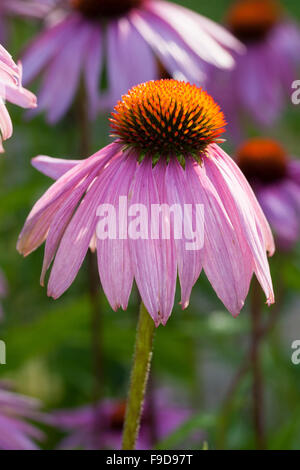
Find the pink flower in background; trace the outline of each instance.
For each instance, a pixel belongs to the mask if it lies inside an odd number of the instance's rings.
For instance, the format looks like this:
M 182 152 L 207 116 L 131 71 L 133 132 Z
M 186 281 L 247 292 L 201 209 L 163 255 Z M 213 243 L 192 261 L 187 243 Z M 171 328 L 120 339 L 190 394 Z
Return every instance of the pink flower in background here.
M 257 138 L 246 141 L 237 152 L 237 162 L 243 172 L 252 186 L 260 204 L 263 209 L 266 216 L 273 229 L 279 245 L 282 249 L 290 249 L 294 243 L 298 241 L 300 236 L 300 161 L 288 156 L 284 148 L 277 142 L 270 139 L 262 138 Z
M 8 288 L 7 287 L 7 283 L 5 278 L 4 275 L 0 269 L 0 301 L 4 298 L 6 297 Z M 3 312 L 1 304 L 0 305 L 0 320 L 1 320 L 3 316 Z
M 186 83 L 173 80 L 161 80 L 140 85 L 129 91 L 117 105 L 111 119 L 116 141 L 85 160 L 78 163 L 44 157 L 35 159 L 34 165 L 52 177 L 59 178 L 36 204 L 29 215 L 19 239 L 18 250 L 26 256 L 47 240 L 41 280 L 43 284 L 46 271 L 54 261 L 48 285 L 48 295 L 58 299 L 73 282 L 84 259 L 90 244 L 94 239 L 99 218 L 97 214 L 98 207 L 108 203 L 118 211 L 121 197 L 126 197 L 131 205 L 141 204 L 147 208 L 147 226 L 151 226 L 150 214 L 153 205 L 165 204 L 195 207 L 200 204 L 204 209 L 203 225 L 196 234 L 204 237 L 204 245 L 191 251 L 187 249 L 185 236 L 176 240 L 173 217 L 164 213 L 162 227 L 155 227 L 158 239 L 129 236 L 128 226 L 124 234 L 116 239 L 98 237 L 96 242 L 99 272 L 102 286 L 113 309 L 126 309 L 134 277 L 145 306 L 157 325 L 166 323 L 172 311 L 178 271 L 181 288 L 181 302 L 183 309 L 188 306 L 191 291 L 203 268 L 216 293 L 230 312 L 236 317 L 243 306 L 253 273 L 255 273 L 265 292 L 268 304 L 275 302 L 266 251 L 274 252 L 273 238 L 265 217 L 246 179 L 232 160 L 216 143 L 224 130 L 224 116 L 212 98 L 201 89 Z M 185 220 L 187 233 L 193 233 L 193 214 Z M 172 235 L 167 240 L 161 232 L 169 228 Z M 123 218 L 115 223 L 124 230 Z
M 43 434 L 38 428 L 26 421 L 39 419 L 39 402 L 31 398 L 14 393 L 8 390 L 0 383 L 0 450 L 34 450 L 39 449 L 34 440 L 42 440 Z
M 300 30 L 299 26 L 286 17 L 278 3 L 274 0 L 239 0 L 234 2 L 227 16 L 227 25 L 233 34 L 245 44 L 247 48 L 246 54 L 236 56 L 236 67 L 228 72 L 220 73 L 214 68 L 211 72 L 207 89 L 221 105 L 225 115 L 229 122 L 229 129 L 237 139 L 241 139 L 241 120 L 249 115 L 258 125 L 270 126 L 279 118 L 285 103 L 290 102 L 291 89 L 292 83 L 297 77 L 297 69 L 300 65 Z
M 223 28 L 206 18 L 173 3 L 157 0 L 67 0 L 59 3 L 59 9 L 51 15 L 50 25 L 32 43 L 23 57 L 24 71 L 24 83 L 28 83 L 43 70 L 44 76 L 39 94 L 39 111 L 46 111 L 49 122 L 54 123 L 60 119 L 70 107 L 79 85 L 81 73 L 85 83 L 91 117 L 95 116 L 99 109 L 111 109 L 122 94 L 135 85 L 153 79 L 160 78 L 161 69 L 174 78 L 199 83 L 203 82 L 207 63 L 222 68 L 229 68 L 233 66 L 232 51 L 238 52 L 243 50 L 241 44 Z
M 125 401 L 107 399 L 99 403 L 95 406 L 91 405 L 71 410 L 61 410 L 53 413 L 49 422 L 68 434 L 59 444 L 59 449 L 82 449 L 86 450 L 109 449 L 113 449 L 117 450 L 121 448 L 122 433 L 125 415 L 126 405 Z M 191 417 L 191 410 L 181 407 L 172 405 L 164 393 L 157 393 L 155 399 L 155 410 L 153 410 L 150 401 L 146 399 L 142 417 L 141 426 L 137 447 L 138 450 L 145 450 L 153 448 L 155 443 L 165 438 Z M 199 432 L 198 443 L 201 444 L 201 437 Z
M 10 14 L 14 14 L 31 17 L 42 18 L 45 14 L 49 12 L 49 8 L 55 3 L 55 0 L 1 0 L 0 11 L 2 13 Z
M 53 4 L 55 0 L 1 0 L 0 5 L 0 43 L 3 44 L 5 43 L 7 34 L 7 17 L 13 15 L 13 16 L 17 15 L 34 18 L 43 18 L 48 11 L 52 3 Z
M 13 129 L 11 120 L 9 114 L 5 105 L 5 101 L 8 101 L 24 108 L 31 108 L 36 107 L 36 97 L 29 91 L 22 87 L 22 71 L 21 64 L 16 65 L 9 53 L 0 45 L 0 127 L 2 138 L 0 136 L 0 152 L 3 152 L 2 141 L 11 137 Z

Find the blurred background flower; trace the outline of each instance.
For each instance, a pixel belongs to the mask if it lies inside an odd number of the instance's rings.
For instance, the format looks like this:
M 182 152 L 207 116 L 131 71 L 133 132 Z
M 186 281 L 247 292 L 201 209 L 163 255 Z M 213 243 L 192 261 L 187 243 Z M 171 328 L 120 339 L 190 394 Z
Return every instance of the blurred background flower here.
M 159 0 L 75 0 L 58 2 L 58 10 L 51 14 L 51 25 L 35 38 L 23 57 L 24 71 L 24 81 L 26 85 L 42 71 L 44 76 L 39 95 L 39 111 L 46 111 L 48 121 L 55 124 L 70 107 L 80 83 L 81 74 L 83 75 L 90 117 L 94 117 L 99 110 L 111 109 L 124 93 L 134 85 L 153 79 L 159 78 L 161 73 L 166 73 L 177 79 L 185 79 L 197 83 L 204 82 L 206 63 L 222 68 L 231 68 L 234 63 L 232 56 L 233 51 L 242 52 L 242 45 L 225 29 L 202 16 L 172 3 Z M 68 76 L 68 87 L 64 85 Z
M 46 13 L 49 12 L 50 5 L 56 0 L 2 0 L 0 6 L 0 43 L 5 44 L 8 39 L 8 18 L 11 16 L 20 15 L 25 17 L 34 18 L 43 18 Z
M 300 26 L 285 11 L 285 2 L 280 3 L 276 0 L 233 0 L 230 5 L 226 14 L 225 24 L 229 29 L 247 48 L 245 54 L 235 56 L 236 67 L 226 73 L 221 74 L 214 69 L 211 73 L 211 79 L 208 83 L 208 89 L 222 107 L 229 122 L 229 130 L 239 140 L 243 134 L 242 120 L 251 118 L 259 126 L 271 126 L 281 115 L 282 110 L 290 101 L 291 85 L 296 76 L 297 69 L 300 65 Z
M 237 162 L 243 172 L 251 184 L 254 190 L 260 204 L 275 233 L 279 247 L 283 249 L 290 249 L 299 240 L 300 232 L 300 161 L 287 155 L 286 151 L 280 143 L 274 140 L 265 138 L 253 138 L 242 145 L 237 152 Z
M 62 439 L 59 444 L 59 449 L 83 449 L 87 450 L 106 449 L 121 449 L 122 434 L 125 416 L 126 401 L 107 399 L 93 405 L 86 406 L 71 410 L 70 409 L 64 410 L 54 411 L 49 419 L 49 423 L 55 426 L 62 432 L 67 433 L 67 436 Z M 173 394 L 165 390 L 157 390 L 154 397 L 148 397 L 145 402 L 142 419 L 140 434 L 137 445 L 137 449 L 144 450 L 153 448 L 157 442 L 164 439 L 173 432 L 191 417 L 192 411 L 186 407 L 181 405 L 174 405 L 169 397 Z M 204 435 L 198 432 L 193 434 L 192 439 L 200 444 L 203 441 Z
M 33 399 L 15 393 L 6 388 L 4 383 L 0 383 L 0 450 L 37 450 L 38 447 L 35 441 L 37 440 L 41 441 L 43 438 L 43 433 L 36 427 L 27 420 L 39 420 L 39 411 L 40 403 Z
M 2 144 L 2 140 L 6 140 L 11 137 L 13 131 L 12 124 L 9 114 L 5 105 L 6 100 L 24 108 L 32 108 L 36 107 L 36 98 L 34 94 L 22 87 L 22 67 L 20 63 L 17 66 L 10 55 L 0 44 L 0 128 L 1 132 L 0 143 L 0 152 L 4 151 Z

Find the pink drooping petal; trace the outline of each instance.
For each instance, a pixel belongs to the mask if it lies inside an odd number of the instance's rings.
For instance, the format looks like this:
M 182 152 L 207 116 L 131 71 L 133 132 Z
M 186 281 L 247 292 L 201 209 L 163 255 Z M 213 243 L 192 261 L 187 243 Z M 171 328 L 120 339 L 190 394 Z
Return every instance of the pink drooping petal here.
M 70 160 L 50 157 L 46 156 L 40 155 L 31 160 L 32 166 L 45 175 L 55 180 L 59 179 L 62 176 L 75 166 L 83 161 L 81 160 Z
M 258 200 L 262 207 L 275 233 L 280 246 L 289 247 L 298 240 L 300 231 L 299 214 L 293 202 L 285 190 L 278 185 L 274 186 L 270 185 L 263 188 L 261 188 L 256 192 Z
M 284 193 L 293 205 L 298 214 L 300 214 L 300 185 L 292 180 L 287 180 L 286 182 L 285 180 L 283 187 L 283 191 Z
M 90 27 L 83 22 L 77 25 L 73 32 L 73 36 L 56 55 L 48 69 L 47 73 L 43 82 L 39 97 L 39 110 L 46 110 L 49 122 L 53 124 L 61 118 L 69 107 L 73 99 L 80 80 L 80 72 L 90 34 Z M 64 85 L 67 76 L 67 86 Z
M 204 210 L 204 245 L 203 268 L 207 276 L 215 291 L 226 307 L 234 317 L 238 315 L 243 306 L 249 285 L 245 270 L 244 260 L 241 255 L 238 237 L 230 220 L 219 195 L 213 183 L 207 176 L 205 170 L 205 165 L 201 167 L 200 165 L 188 158 L 186 166 L 187 179 L 198 203 L 203 204 Z
M 255 195 L 252 189 L 247 180 L 239 168 L 236 164 L 218 145 L 213 145 L 209 147 L 213 152 L 214 157 L 219 164 L 224 168 L 225 172 L 232 176 L 235 182 L 238 183 L 238 186 L 241 191 L 245 192 L 247 202 L 247 206 L 250 202 L 250 204 L 253 208 L 255 216 L 257 223 L 260 227 L 264 236 L 265 248 L 270 257 L 275 253 L 275 247 L 273 235 L 268 222 L 262 209 L 259 204 Z
M 116 232 L 103 237 L 98 232 L 97 241 L 97 245 L 98 265 L 101 283 L 104 291 L 112 308 L 116 311 L 120 306 L 125 310 L 127 306 L 132 286 L 134 274 L 130 257 L 127 227 L 128 223 L 127 216 L 129 190 L 133 180 L 137 165 L 136 158 L 129 153 L 123 156 L 113 164 L 103 171 L 104 183 L 100 204 L 110 205 L 115 215 L 107 216 L 115 226 Z
M 111 144 L 87 159 L 83 161 L 70 170 L 48 189 L 45 193 L 34 206 L 27 219 L 20 235 L 17 247 L 19 252 L 26 256 L 42 244 L 46 237 L 52 221 L 57 211 L 61 204 L 72 192 L 81 181 L 92 174 L 96 176 L 98 171 L 101 171 L 103 165 L 119 152 L 120 148 L 117 144 Z
M 161 227 L 154 226 L 153 229 L 158 230 L 158 237 L 156 240 L 151 233 L 151 211 L 152 205 L 159 205 L 166 202 L 166 195 L 162 185 L 158 187 L 158 184 L 164 185 L 165 173 L 165 168 L 159 168 L 155 177 L 152 170 L 152 162 L 151 158 L 145 158 L 143 162 L 138 166 L 133 184 L 130 193 L 132 194 L 131 203 L 131 209 L 140 207 L 130 220 L 129 223 L 133 228 L 133 224 L 138 223 L 140 230 L 140 238 L 138 235 L 135 240 L 129 233 L 129 240 L 131 257 L 136 281 L 143 301 L 157 327 L 160 323 L 165 324 L 171 313 L 174 301 L 174 297 L 176 284 L 176 257 L 174 241 L 158 239 L 162 231 L 170 223 L 168 219 L 163 217 Z M 146 207 L 146 212 L 142 209 Z
M 35 95 L 33 93 L 26 89 L 20 86 L 16 86 L 12 87 L 7 85 L 5 95 L 5 99 L 10 102 L 23 108 L 36 108 L 37 106 L 37 99 Z
M 300 160 L 298 160 L 295 158 L 294 158 L 289 161 L 287 170 L 288 174 L 288 175 L 296 184 L 300 186 Z
M 220 171 L 220 175 L 231 192 L 235 202 L 237 212 L 239 215 L 241 227 L 243 227 L 245 238 L 252 253 L 254 265 L 254 271 L 266 295 L 268 304 L 274 303 L 274 295 L 271 277 L 266 252 L 269 248 L 271 254 L 274 250 L 274 244 L 272 234 L 270 228 L 249 184 L 240 170 L 227 154 L 220 149 L 217 145 L 210 146 L 210 155 Z
M 203 248 L 195 249 L 187 249 L 187 243 L 191 242 L 189 235 L 193 233 L 195 229 L 193 226 L 193 219 L 195 216 L 195 198 L 190 189 L 189 183 L 186 177 L 186 173 L 178 162 L 176 157 L 169 162 L 166 173 L 166 185 L 168 197 L 168 202 L 170 206 L 176 205 L 180 206 L 184 222 L 184 229 L 182 238 L 175 239 L 175 243 L 179 277 L 181 288 L 181 304 L 183 309 L 188 306 L 192 288 L 197 280 L 202 270 L 203 254 Z M 192 209 L 191 215 L 186 211 L 185 217 L 185 209 L 186 205 L 191 205 Z M 185 231 L 189 239 L 185 237 Z
M 0 138 L 0 152 L 3 152 L 2 140 L 5 140 L 11 137 L 13 130 L 11 120 L 5 105 L 5 100 L 25 108 L 34 108 L 36 105 L 36 97 L 29 91 L 22 87 L 22 68 L 21 64 L 16 65 L 10 54 L 0 44 L 0 129 L 1 133 Z
M 22 87 L 22 67 L 20 63 L 17 65 L 13 62 L 12 58 L 8 55 L 8 59 L 2 53 L 0 61 L 0 95 L 3 100 L 8 101 L 21 107 L 26 108 L 32 108 L 36 107 L 36 98 L 34 94 Z
M 44 434 L 39 429 L 25 419 L 35 420 L 35 421 L 43 419 L 44 415 L 38 411 L 40 405 L 39 401 L 30 398 L 25 396 L 14 393 L 6 389 L 0 383 L 0 450 L 35 450 L 39 448 L 32 439 L 44 440 Z
M 38 446 L 29 438 L 22 432 L 18 428 L 18 420 L 11 418 L 6 416 L 0 415 L 0 427 L 1 431 L 0 442 L 0 449 L 9 450 L 37 450 Z
M 246 297 L 248 293 L 252 276 L 254 271 L 254 265 L 251 251 L 248 245 L 240 220 L 239 214 L 237 210 L 235 201 L 229 187 L 225 184 L 221 176 L 220 178 L 220 173 L 214 162 L 210 157 L 205 160 L 205 166 L 206 174 L 215 188 L 223 204 L 231 223 L 237 238 L 238 242 L 236 249 L 238 252 L 243 266 L 240 272 L 240 279 L 242 296 Z
M 102 70 L 103 60 L 103 41 L 102 32 L 96 23 L 91 30 L 89 42 L 85 52 L 86 56 L 84 69 L 87 92 L 89 103 L 89 114 L 90 118 L 94 118 L 98 110 L 100 101 L 99 90 L 100 79 Z
M 49 11 L 51 6 L 51 2 L 44 1 L 38 0 L 2 0 L 3 6 L 6 12 L 16 14 L 22 16 L 27 16 L 33 18 L 38 18 L 43 19 Z
M 95 175 L 92 171 L 87 177 L 78 184 L 75 188 L 65 195 L 65 200 L 60 205 L 53 219 L 47 236 L 42 270 L 40 282 L 43 286 L 46 272 L 50 266 L 65 231 L 68 226 L 79 203 L 83 196 L 95 177 Z
M 111 22 L 108 26 L 107 37 L 108 59 L 109 93 L 109 105 L 113 106 L 120 98 L 124 94 L 133 86 L 146 81 L 157 78 L 157 66 L 152 52 L 149 46 L 141 36 L 129 20 L 129 18 L 123 17 L 118 20 Z
M 275 50 L 277 49 L 276 60 L 280 54 L 285 62 L 288 66 L 288 68 L 293 67 L 298 67 L 300 63 L 299 53 L 300 43 L 300 32 L 299 25 L 289 19 L 287 21 L 283 21 L 274 28 L 271 37 L 270 41 L 271 41 Z M 288 84 L 288 87 L 290 87 L 291 80 Z
M 153 171 L 154 178 L 158 191 L 159 201 L 162 208 L 162 212 L 159 230 L 159 239 L 157 255 L 157 261 L 159 264 L 159 270 L 161 289 L 159 300 L 160 302 L 160 312 L 162 316 L 161 324 L 165 325 L 173 309 L 175 293 L 176 289 L 177 271 L 176 248 L 175 247 L 173 219 L 169 212 L 168 203 L 166 172 L 167 166 L 163 159 L 160 159 Z M 151 223 L 156 224 L 155 218 L 151 213 Z
M 229 68 L 233 67 L 234 63 L 232 56 L 229 52 L 216 41 L 212 35 L 208 33 L 207 29 L 201 28 L 195 17 L 195 13 L 191 14 L 188 9 L 163 1 L 158 2 L 150 2 L 147 7 L 151 12 L 164 21 L 166 26 L 173 29 L 177 33 L 180 38 L 190 50 L 190 53 L 194 54 L 204 61 L 215 65 L 222 68 Z M 229 33 L 226 33 L 227 38 Z
M 246 52 L 246 47 L 229 31 L 225 27 L 206 17 L 192 10 L 188 10 L 188 14 L 204 31 L 215 39 L 219 44 L 228 49 L 235 52 L 235 53 L 242 54 Z M 187 9 L 180 5 L 176 5 L 176 9 L 179 10 L 183 9 L 187 12 Z
M 0 100 L 0 128 L 3 141 L 11 137 L 13 130 L 11 119 L 4 103 L 2 99 L 1 97 Z
M 5 71 L 6 69 L 7 74 L 10 75 L 14 73 L 18 74 L 19 70 L 18 71 L 18 67 L 13 60 L 11 55 L 0 43 L 0 54 L 1 70 L 3 67 Z
M 134 11 L 131 16 L 132 23 L 140 34 L 149 45 L 171 76 L 178 80 L 187 80 L 191 82 L 196 82 L 204 81 L 205 75 L 203 72 L 204 65 L 193 60 L 187 47 L 174 31 L 159 18 L 149 11 Z
M 238 79 L 240 104 L 253 115 L 256 120 L 264 125 L 271 125 L 277 117 L 282 105 L 282 101 L 281 96 L 282 90 L 274 59 L 273 51 L 269 48 L 268 44 L 263 44 L 256 46 L 249 46 L 247 54 L 241 57 L 239 61 L 238 71 L 239 75 Z
M 67 290 L 74 280 L 83 262 L 90 244 L 91 239 L 96 229 L 97 217 L 98 197 L 102 187 L 102 178 L 98 176 L 86 194 L 67 226 L 59 245 L 52 268 L 48 285 L 48 295 L 56 299 L 62 295 Z
M 23 68 L 23 80 L 25 84 L 32 80 L 51 59 L 64 48 L 68 41 L 76 36 L 76 28 L 79 21 L 78 17 L 76 15 L 72 15 L 56 25 L 51 27 L 41 34 L 29 47 L 22 58 Z
M 0 51 L 0 93 L 1 101 L 8 101 L 24 108 L 32 108 L 36 106 L 36 98 L 34 94 L 27 90 L 22 87 L 22 67 L 20 63 L 16 65 L 9 54 L 2 48 Z
M 103 170 L 105 162 L 98 166 L 96 179 L 91 171 L 83 183 L 83 189 L 87 191 L 78 208 L 74 211 L 82 195 L 82 188 L 76 188 L 68 199 L 58 211 L 52 222 L 47 239 L 42 277 L 49 266 L 57 248 L 57 250 L 48 285 L 48 295 L 56 299 L 62 295 L 68 288 L 75 278 L 80 268 L 92 239 L 96 230 L 97 220 L 97 210 L 102 200 L 102 195 L 106 187 L 110 184 L 112 177 L 120 163 L 120 155 L 116 158 L 112 158 L 106 170 Z M 69 254 L 66 260 L 66 253 Z

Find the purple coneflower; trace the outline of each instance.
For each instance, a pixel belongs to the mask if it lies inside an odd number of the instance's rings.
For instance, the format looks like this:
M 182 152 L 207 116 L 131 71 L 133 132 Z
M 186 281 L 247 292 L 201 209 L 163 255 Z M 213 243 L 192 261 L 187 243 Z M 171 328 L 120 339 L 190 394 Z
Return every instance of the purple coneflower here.
M 286 249 L 291 248 L 293 244 L 299 240 L 300 234 L 300 161 L 289 157 L 286 151 L 278 142 L 265 138 L 256 138 L 245 142 L 240 148 L 237 153 L 237 162 L 250 183 L 263 210 L 271 226 L 274 230 L 275 235 L 281 248 Z
M 8 112 L 5 105 L 6 100 L 24 108 L 31 108 L 36 107 L 36 97 L 29 91 L 22 87 L 22 71 L 21 64 L 16 65 L 11 56 L 5 49 L 5 48 L 0 45 L 0 128 L 1 132 L 0 141 L 0 152 L 3 152 L 2 140 L 5 140 L 11 137 L 13 129 L 12 128 L 12 123 Z
M 36 427 L 28 422 L 27 419 L 36 420 L 39 416 L 39 402 L 33 399 L 12 392 L 8 390 L 0 384 L 0 450 L 34 450 L 39 448 L 34 441 L 37 440 L 41 440 L 43 436 L 42 432 Z
M 103 288 L 113 309 L 126 309 L 134 277 L 143 301 L 157 326 L 161 323 L 165 325 L 172 311 L 178 271 L 181 288 L 181 306 L 187 308 L 192 288 L 203 268 L 216 293 L 230 312 L 236 317 L 243 306 L 253 273 L 255 273 L 265 292 L 268 304 L 275 302 L 266 251 L 273 254 L 274 246 L 271 231 L 263 213 L 246 179 L 233 161 L 216 143 L 224 130 L 224 117 L 219 107 L 209 95 L 200 88 L 174 80 L 160 80 L 139 85 L 128 92 L 115 108 L 111 121 L 116 141 L 79 163 L 42 157 L 35 160 L 35 165 L 55 178 L 61 176 L 35 205 L 26 222 L 18 242 L 18 250 L 26 256 L 47 240 L 41 280 L 43 284 L 46 271 L 54 261 L 48 285 L 48 295 L 57 298 L 65 292 L 74 280 L 97 230 L 99 208 L 109 204 L 118 212 L 122 197 L 128 200 L 129 211 L 138 204 L 146 208 L 146 224 L 150 227 L 152 206 L 200 207 L 204 207 L 204 226 L 199 229 L 205 245 L 193 250 L 187 250 L 185 237 L 178 239 L 174 234 L 176 230 L 174 217 L 164 212 L 162 227 L 154 227 L 154 237 L 131 236 L 127 224 L 127 214 L 122 212 L 116 223 L 119 236 L 96 237 L 99 274 Z M 187 233 L 193 233 L 193 215 L 185 220 Z M 168 227 L 170 236 L 165 237 Z
M 39 111 L 46 110 L 49 123 L 54 123 L 62 117 L 71 105 L 80 81 L 81 72 L 83 75 L 89 102 L 89 109 L 92 118 L 101 109 L 112 109 L 119 97 L 134 85 L 153 79 L 162 78 L 161 69 L 174 78 L 199 83 L 204 77 L 204 70 L 206 62 L 222 68 L 228 68 L 234 66 L 231 51 L 240 51 L 244 48 L 230 33 L 210 20 L 187 9 L 169 2 L 157 0 L 66 0 L 59 3 L 60 13 L 52 17 L 50 26 L 33 41 L 23 59 L 24 67 L 24 79 L 26 84 L 42 70 L 46 71 L 39 95 Z M 66 76 L 69 82 L 66 87 Z M 98 87 L 101 82 L 103 87 Z
M 286 16 L 276 0 L 239 0 L 234 2 L 227 15 L 227 25 L 233 34 L 246 45 L 247 51 L 244 55 L 236 55 L 236 67 L 230 71 L 221 74 L 212 69 L 211 79 L 208 83 L 208 90 L 221 105 L 233 133 L 237 138 L 241 138 L 240 121 L 244 114 L 251 117 L 258 125 L 271 126 L 280 115 L 284 103 L 290 97 L 292 83 L 295 79 L 297 68 L 300 64 L 300 28 Z
M 59 444 L 59 449 L 82 449 L 86 450 L 109 449 L 121 449 L 122 433 L 125 418 L 126 402 L 124 401 L 107 399 L 102 401 L 95 406 L 91 405 L 72 410 L 61 410 L 52 414 L 49 422 L 68 434 Z M 191 415 L 191 410 L 170 404 L 169 398 L 164 394 L 157 393 L 155 401 L 155 410 L 152 409 L 150 402 L 146 398 L 141 421 L 141 426 L 139 438 L 137 444 L 137 449 L 144 450 L 151 449 L 159 441 L 165 438 L 187 420 Z

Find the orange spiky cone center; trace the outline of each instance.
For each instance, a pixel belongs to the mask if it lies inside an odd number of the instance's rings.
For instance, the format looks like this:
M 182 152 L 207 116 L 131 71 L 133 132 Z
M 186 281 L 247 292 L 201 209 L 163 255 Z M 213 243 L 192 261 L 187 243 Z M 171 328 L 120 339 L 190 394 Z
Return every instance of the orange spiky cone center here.
M 264 39 L 265 37 L 279 21 L 281 16 L 281 8 L 275 0 L 238 0 L 233 4 L 228 13 L 227 18 L 227 23 L 232 33 L 242 41 L 246 42 L 259 41 Z
M 263 183 L 272 183 L 280 180 L 286 175 L 287 165 L 287 159 L 286 152 L 280 144 L 270 139 L 265 139 L 260 138 L 256 139 L 251 139 L 241 146 L 237 154 L 237 163 L 249 181 L 259 181 Z
M 127 13 L 131 9 L 140 6 L 143 0 L 70 0 L 71 6 L 75 9 L 79 11 L 85 16 L 91 18 L 91 19 L 101 17 L 117 17 Z
M 124 144 L 138 149 L 142 152 L 160 156 L 183 155 L 187 153 L 195 154 L 204 151 L 209 144 L 216 142 L 224 131 L 226 123 L 223 114 L 213 98 L 200 88 L 191 84 L 170 79 L 153 81 L 142 84 L 132 88 L 116 106 L 111 119 L 111 126 L 116 137 Z

